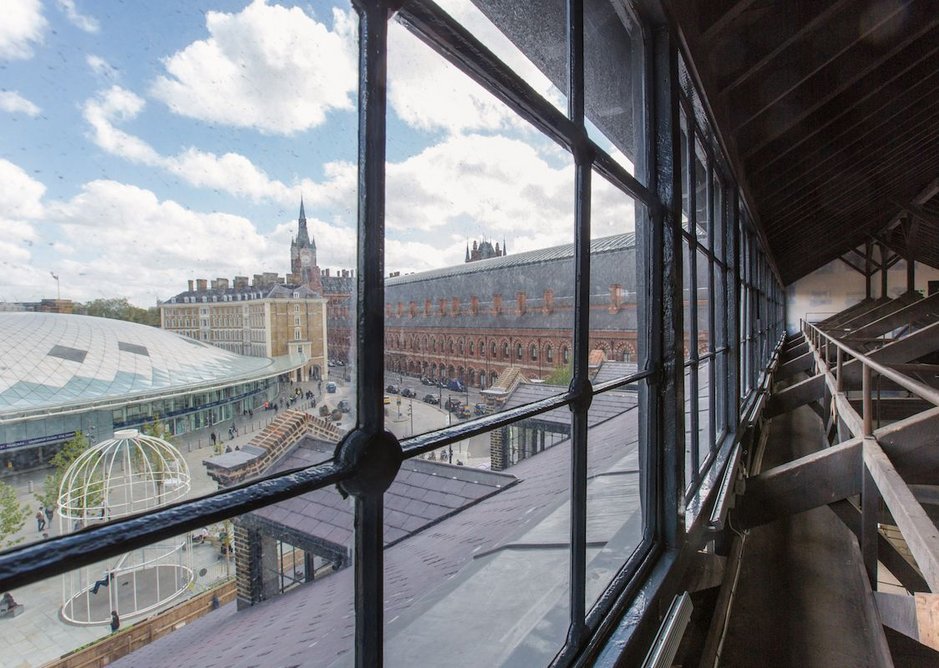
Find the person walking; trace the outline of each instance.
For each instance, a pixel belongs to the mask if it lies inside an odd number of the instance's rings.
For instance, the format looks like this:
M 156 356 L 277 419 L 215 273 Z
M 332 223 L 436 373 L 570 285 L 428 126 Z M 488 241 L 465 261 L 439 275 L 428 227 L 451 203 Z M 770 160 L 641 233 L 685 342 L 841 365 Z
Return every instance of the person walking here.
M 116 610 L 112 610 L 111 615 L 111 619 L 110 624 L 111 632 L 114 633 L 118 631 L 120 627 L 120 619 L 118 614 Z
M 46 521 L 42 506 L 41 505 L 35 516 L 37 523 L 37 532 L 42 533 L 46 523 Z
M 44 513 L 47 520 L 47 524 L 51 524 L 52 519 L 54 511 L 53 507 L 46 506 L 44 509 Z

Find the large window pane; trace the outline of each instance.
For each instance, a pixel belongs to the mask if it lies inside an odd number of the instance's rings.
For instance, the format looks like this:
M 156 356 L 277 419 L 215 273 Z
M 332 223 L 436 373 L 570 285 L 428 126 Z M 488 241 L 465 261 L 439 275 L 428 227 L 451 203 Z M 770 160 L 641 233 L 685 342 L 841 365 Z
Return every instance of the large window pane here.
M 385 372 L 387 427 L 400 437 L 421 433 L 566 391 L 573 343 L 574 258 L 573 253 L 573 173 L 571 157 L 515 116 L 512 111 L 402 28 L 393 25 L 389 79 L 405 70 L 412 74 L 426 65 L 445 74 L 424 84 L 438 95 L 447 90 L 468 90 L 479 104 L 500 117 L 498 134 L 478 125 L 477 116 L 438 119 L 461 133 L 444 135 L 415 123 L 405 131 L 410 117 L 394 106 L 388 135 L 396 157 L 389 156 L 386 247 Z M 403 108 L 420 104 L 426 88 L 417 86 L 402 93 Z M 494 461 L 492 467 L 498 469 L 507 463 Z

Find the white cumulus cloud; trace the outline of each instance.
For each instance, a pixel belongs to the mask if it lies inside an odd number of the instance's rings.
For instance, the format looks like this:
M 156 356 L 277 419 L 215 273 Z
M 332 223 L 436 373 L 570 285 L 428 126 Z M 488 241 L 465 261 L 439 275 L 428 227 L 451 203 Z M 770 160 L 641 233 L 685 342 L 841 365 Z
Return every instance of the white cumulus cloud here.
M 41 111 L 38 106 L 15 91 L 0 91 L 0 110 L 12 113 L 20 113 L 34 117 L 38 115 Z
M 264 133 L 288 135 L 323 124 L 329 112 L 336 110 L 353 110 L 357 82 L 356 23 L 353 13 L 334 9 L 332 15 L 332 30 L 300 9 L 267 4 L 265 0 L 256 0 L 239 13 L 206 12 L 206 27 L 210 37 L 192 43 L 164 60 L 167 75 L 156 78 L 151 88 L 151 94 L 166 104 L 174 113 L 201 120 L 233 126 L 254 128 Z
M 4 0 L 3 6 L 0 12 L 0 59 L 22 59 L 33 56 L 32 45 L 41 40 L 43 31 L 47 25 L 46 19 L 42 15 L 41 6 L 39 0 Z
M 79 29 L 89 33 L 97 33 L 100 28 L 98 21 L 94 18 L 83 14 L 78 11 L 74 0 L 57 0 L 58 6 L 65 14 L 69 21 Z

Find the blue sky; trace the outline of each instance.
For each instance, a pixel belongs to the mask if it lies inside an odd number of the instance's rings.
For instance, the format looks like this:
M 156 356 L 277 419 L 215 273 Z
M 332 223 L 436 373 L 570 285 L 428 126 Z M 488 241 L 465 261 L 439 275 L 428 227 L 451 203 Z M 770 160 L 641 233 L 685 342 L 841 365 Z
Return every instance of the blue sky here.
M 304 196 L 321 267 L 354 267 L 357 19 L 349 4 L 253 2 L 98 3 L 87 0 L 5 0 L 6 23 L 0 25 L 0 289 L 0 301 L 22 301 L 56 296 L 50 271 L 60 275 L 62 297 L 77 300 L 124 296 L 141 307 L 180 292 L 188 278 L 287 271 L 300 194 Z M 418 271 L 461 261 L 467 238 L 507 239 L 512 252 L 569 242 L 572 237 L 572 175 L 570 158 L 394 22 L 389 32 L 387 270 Z M 468 1 L 449 0 L 444 5 L 552 102 L 563 106 L 561 95 Z M 595 197 L 608 202 L 594 222 L 595 231 L 611 233 L 631 228 L 632 208 L 627 198 L 601 185 Z

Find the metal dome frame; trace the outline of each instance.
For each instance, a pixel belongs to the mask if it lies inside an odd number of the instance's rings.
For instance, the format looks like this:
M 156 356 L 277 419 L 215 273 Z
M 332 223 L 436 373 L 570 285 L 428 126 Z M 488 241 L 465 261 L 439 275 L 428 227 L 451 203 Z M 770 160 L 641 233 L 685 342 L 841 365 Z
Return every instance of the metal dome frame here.
M 57 506 L 60 533 L 64 535 L 97 524 L 161 507 L 186 498 L 191 490 L 191 478 L 188 465 L 179 450 L 165 440 L 133 430 L 124 430 L 86 450 L 69 466 L 62 478 Z M 161 607 L 186 591 L 194 580 L 191 545 L 191 536 L 187 534 L 128 552 L 101 563 L 90 565 L 63 575 L 62 618 L 79 626 L 110 623 L 112 609 L 123 618 L 137 617 Z M 99 595 L 102 586 L 107 592 L 107 606 Z

